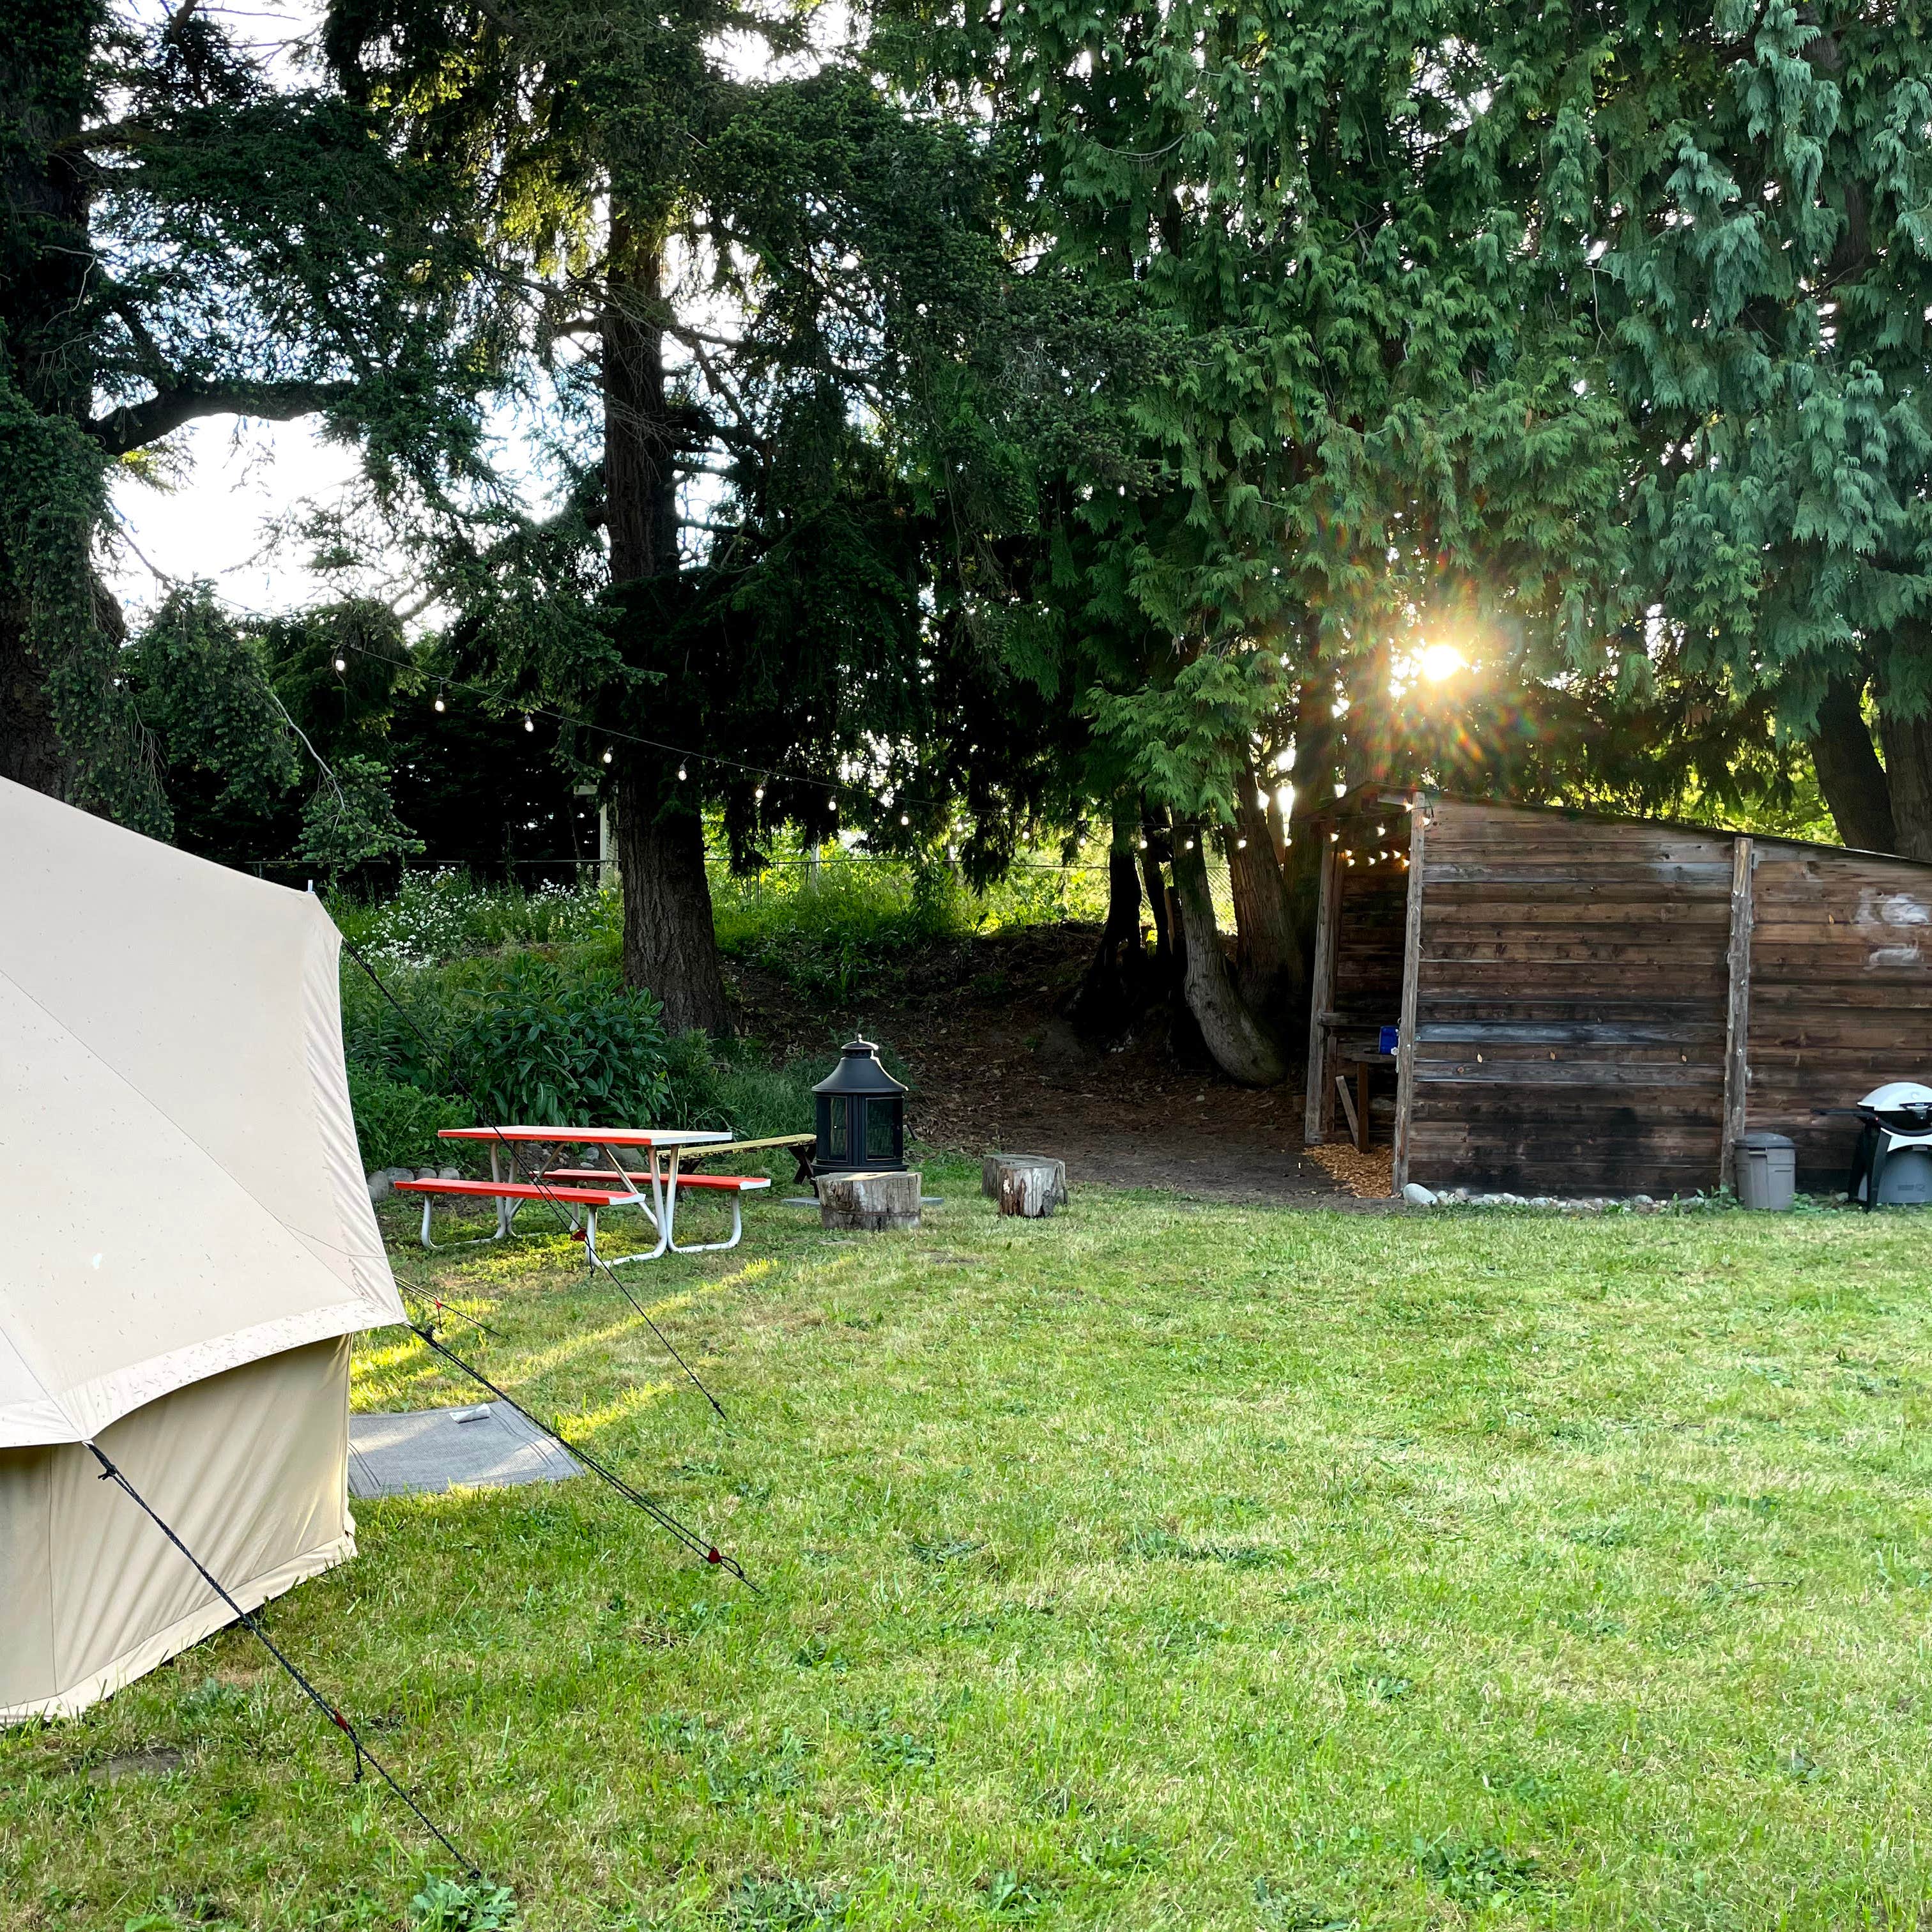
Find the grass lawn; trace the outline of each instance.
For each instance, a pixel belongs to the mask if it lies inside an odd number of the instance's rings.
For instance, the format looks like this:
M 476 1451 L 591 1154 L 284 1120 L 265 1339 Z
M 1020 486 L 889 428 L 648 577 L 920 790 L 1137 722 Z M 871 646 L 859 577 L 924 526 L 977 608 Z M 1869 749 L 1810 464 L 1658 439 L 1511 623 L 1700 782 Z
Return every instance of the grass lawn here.
M 758 1204 L 741 1250 L 628 1272 L 730 1411 L 722 1424 L 672 1375 L 635 1315 L 561 1240 L 430 1264 L 397 1234 L 401 1274 L 454 1298 L 501 1333 L 449 1338 L 742 1558 L 764 1594 L 735 1588 L 596 1484 L 358 1506 L 360 1558 L 271 1607 L 268 1620 L 540 1928 L 1084 1925 L 1291 1928 L 1444 1926 L 1922 1927 L 1932 1897 L 1932 1559 L 1925 1216 L 1375 1217 L 1220 1208 L 1088 1191 L 1049 1224 L 1000 1222 L 963 1166 L 934 1163 L 927 1184 L 947 1198 L 914 1236 L 829 1238 L 802 1211 Z M 401 1926 L 430 1848 L 240 1633 L 230 1631 L 132 1687 L 86 1719 L 0 1736 L 0 1926 Z M 472 1399 L 412 1341 L 382 1335 L 358 1355 L 358 1406 L 398 1408 Z

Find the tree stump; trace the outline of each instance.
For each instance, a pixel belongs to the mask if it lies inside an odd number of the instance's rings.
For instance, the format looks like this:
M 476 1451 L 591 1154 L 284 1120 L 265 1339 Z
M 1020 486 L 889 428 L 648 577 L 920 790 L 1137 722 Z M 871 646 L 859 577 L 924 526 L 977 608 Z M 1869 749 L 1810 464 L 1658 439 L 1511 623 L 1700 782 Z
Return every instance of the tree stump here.
M 1064 1161 L 1039 1154 L 996 1154 L 986 1156 L 982 1162 L 982 1192 L 998 1202 L 1001 1214 L 1038 1219 L 1050 1214 L 1069 1198 Z
M 823 1228 L 878 1232 L 920 1226 L 921 1176 L 917 1171 L 844 1172 L 819 1176 L 816 1184 Z

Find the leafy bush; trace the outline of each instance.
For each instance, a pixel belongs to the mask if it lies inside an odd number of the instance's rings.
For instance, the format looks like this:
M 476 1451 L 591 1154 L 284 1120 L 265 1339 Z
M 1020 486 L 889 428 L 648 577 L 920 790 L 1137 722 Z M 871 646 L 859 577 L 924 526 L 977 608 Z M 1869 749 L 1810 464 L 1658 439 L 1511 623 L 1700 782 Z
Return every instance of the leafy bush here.
M 711 878 L 714 920 L 721 952 L 780 974 L 804 992 L 842 1004 L 893 988 L 902 976 L 907 955 L 921 946 L 1006 928 L 1066 921 L 1105 920 L 1107 886 L 1105 864 L 1066 868 L 1025 861 L 982 895 L 973 892 L 953 867 L 937 856 L 916 862 L 872 857 L 842 850 L 825 852 L 815 868 L 802 857 L 786 860 L 748 878 L 733 877 L 717 868 Z
M 418 968 L 511 946 L 615 940 L 622 922 L 616 897 L 593 883 L 576 886 L 547 884 L 532 889 L 479 883 L 466 872 L 445 868 L 436 871 L 405 872 L 394 896 L 374 903 L 339 898 L 331 902 L 330 912 L 344 936 L 368 956 L 377 969 Z
M 366 1172 L 392 1166 L 418 1166 L 440 1162 L 443 1157 L 436 1136 L 441 1128 L 473 1124 L 473 1114 L 466 1102 L 430 1093 L 392 1078 L 375 1068 L 351 1064 L 348 1070 L 349 1088 L 360 1151 Z
M 756 1041 L 714 1042 L 700 1031 L 684 1034 L 670 1043 L 667 1064 L 671 1099 L 666 1118 L 681 1126 L 723 1129 L 743 1139 L 812 1132 L 814 1115 L 811 1085 L 828 1070 L 800 1061 L 782 1068 L 770 1064 Z
M 505 960 L 448 1034 L 451 1054 L 482 1112 L 491 1120 L 544 1125 L 646 1125 L 662 1118 L 670 1100 L 661 1005 L 649 992 L 626 987 L 610 974 L 570 980 L 553 961 L 526 953 Z

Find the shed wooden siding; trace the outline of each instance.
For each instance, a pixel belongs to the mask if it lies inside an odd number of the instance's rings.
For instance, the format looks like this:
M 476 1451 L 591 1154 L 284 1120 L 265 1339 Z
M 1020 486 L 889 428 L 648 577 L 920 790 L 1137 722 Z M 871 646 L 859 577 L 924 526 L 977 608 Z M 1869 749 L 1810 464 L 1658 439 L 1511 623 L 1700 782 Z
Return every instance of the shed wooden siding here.
M 1750 1130 L 1784 1132 L 1796 1142 L 1799 1186 L 1810 1192 L 1843 1187 L 1859 1131 L 1856 1121 L 1814 1118 L 1816 1107 L 1851 1106 L 1880 1083 L 1899 1078 L 1932 1079 L 1932 870 L 1906 862 L 1853 854 L 1838 854 L 1758 840 L 1754 867 L 1746 1119 Z
M 1432 805 L 1424 846 L 1407 1176 L 1432 1186 L 1466 1185 L 1530 1193 L 1689 1191 L 1716 1185 L 1721 1156 L 1733 839 L 1657 825 L 1568 820 L 1559 815 L 1444 800 Z

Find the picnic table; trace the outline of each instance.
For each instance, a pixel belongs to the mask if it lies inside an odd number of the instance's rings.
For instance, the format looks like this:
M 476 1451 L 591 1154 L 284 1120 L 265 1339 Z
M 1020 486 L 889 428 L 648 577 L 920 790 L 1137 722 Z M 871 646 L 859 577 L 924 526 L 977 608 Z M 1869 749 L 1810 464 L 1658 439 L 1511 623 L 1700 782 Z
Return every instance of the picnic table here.
M 770 1185 L 765 1178 L 680 1173 L 680 1153 L 731 1142 L 731 1135 L 722 1130 L 564 1127 L 544 1126 L 483 1126 L 440 1130 L 442 1139 L 484 1143 L 490 1148 L 490 1180 L 398 1182 L 396 1189 L 423 1195 L 422 1244 L 430 1249 L 430 1214 L 436 1196 L 491 1198 L 496 1206 L 497 1227 L 485 1241 L 507 1238 L 520 1208 L 536 1198 L 562 1203 L 572 1216 L 574 1233 L 580 1215 L 588 1254 L 596 1262 L 596 1214 L 616 1208 L 633 1209 L 648 1218 L 658 1234 L 656 1246 L 605 1263 L 606 1267 L 653 1259 L 668 1250 L 686 1253 L 734 1246 L 742 1235 L 742 1195 Z M 725 1192 L 732 1204 L 732 1228 L 727 1240 L 680 1244 L 675 1240 L 675 1208 L 680 1187 Z M 523 1145 L 582 1148 L 590 1150 L 585 1166 L 544 1168 L 528 1180 L 504 1174 L 505 1156 Z M 643 1167 L 626 1168 L 617 1158 L 620 1149 L 644 1155 Z

